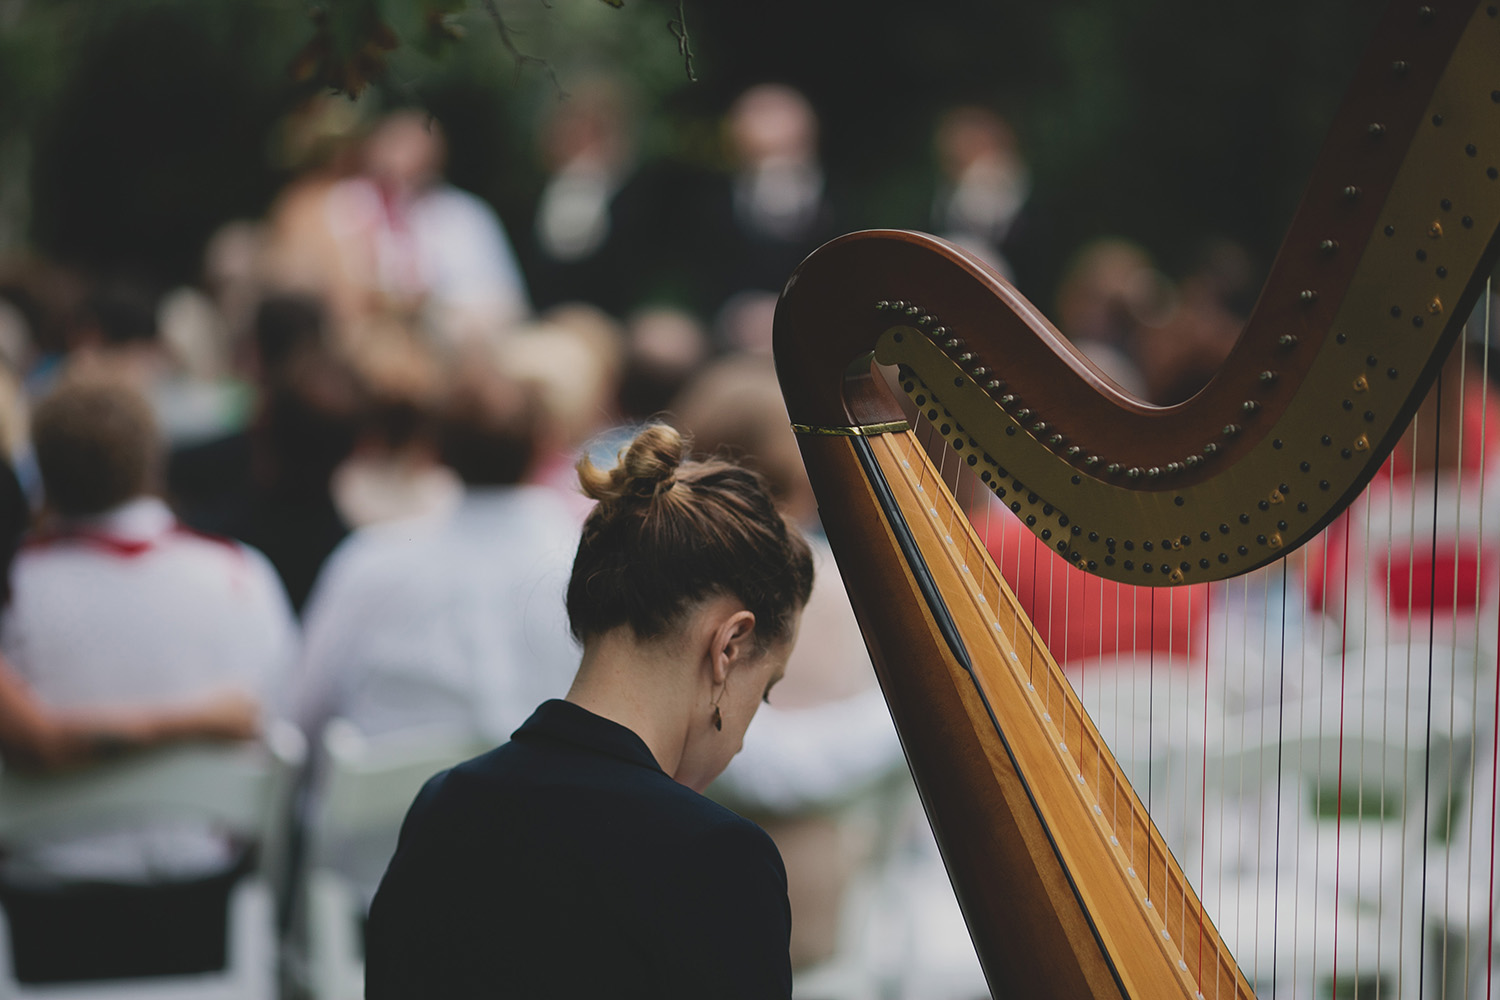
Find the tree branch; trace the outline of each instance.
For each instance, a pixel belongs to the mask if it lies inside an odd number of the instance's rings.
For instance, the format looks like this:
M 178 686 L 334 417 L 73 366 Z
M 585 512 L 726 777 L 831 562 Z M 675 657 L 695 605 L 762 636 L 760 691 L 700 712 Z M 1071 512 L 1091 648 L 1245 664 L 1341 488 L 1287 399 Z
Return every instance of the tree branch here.
M 676 17 L 668 22 L 668 28 L 678 43 L 679 51 L 684 60 L 684 67 L 688 80 L 694 83 L 699 82 L 695 72 L 690 37 L 685 21 L 684 0 L 677 0 L 677 10 Z
M 515 43 L 513 30 L 505 20 L 495 0 L 481 0 L 482 5 L 496 26 L 502 45 L 515 61 L 518 80 L 527 65 L 534 65 L 546 73 L 560 98 L 569 97 L 562 86 L 555 69 L 547 59 L 522 52 Z

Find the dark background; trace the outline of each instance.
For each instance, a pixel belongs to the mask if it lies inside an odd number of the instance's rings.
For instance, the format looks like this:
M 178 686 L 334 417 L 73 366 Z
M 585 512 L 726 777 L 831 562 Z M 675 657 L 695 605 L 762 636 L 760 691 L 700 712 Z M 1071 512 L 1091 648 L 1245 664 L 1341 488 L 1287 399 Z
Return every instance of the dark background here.
M 757 81 L 782 81 L 805 90 L 822 117 L 824 158 L 844 228 L 924 226 L 932 191 L 931 133 L 936 113 L 957 103 L 982 103 L 1008 115 L 1019 131 L 1049 235 L 1043 271 L 1054 279 L 1068 253 L 1093 236 L 1121 235 L 1147 245 L 1169 272 L 1182 269 L 1203 241 L 1221 236 L 1242 242 L 1264 266 L 1274 253 L 1317 148 L 1382 5 L 1351 0 L 1273 0 L 1256 4 L 1221 4 L 1190 0 L 1073 0 L 1028 4 L 1013 0 L 835 3 L 802 0 L 687 0 L 699 82 L 690 85 L 666 23 L 676 9 L 660 0 L 637 0 L 616 11 L 595 0 L 501 1 L 526 50 L 549 59 L 562 85 L 603 67 L 639 89 L 646 153 L 703 165 L 721 157 L 718 117 L 737 93 Z M 275 156 L 277 122 L 318 86 L 291 80 L 289 65 L 314 32 L 303 4 L 246 0 L 119 0 L 115 4 L 13 0 L 0 4 L 0 147 L 11 239 L 60 262 L 95 270 L 127 268 L 164 284 L 195 280 L 205 238 L 226 220 L 259 216 L 288 175 Z M 466 35 L 433 59 L 407 44 L 393 55 L 388 78 L 359 97 L 371 108 L 421 103 L 444 123 L 451 140 L 451 179 L 489 198 L 513 233 L 526 225 L 543 174 L 531 140 L 547 102 L 561 99 L 543 70 L 517 67 L 481 10 L 458 14 Z

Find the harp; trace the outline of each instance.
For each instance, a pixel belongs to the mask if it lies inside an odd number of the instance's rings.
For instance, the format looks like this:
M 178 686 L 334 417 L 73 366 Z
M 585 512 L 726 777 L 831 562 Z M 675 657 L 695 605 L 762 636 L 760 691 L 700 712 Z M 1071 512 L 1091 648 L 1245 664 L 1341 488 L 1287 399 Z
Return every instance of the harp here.
M 777 375 L 827 530 L 987 979 L 997 996 L 1147 998 L 1268 996 L 1281 970 L 1236 960 L 1245 933 L 1221 934 L 1225 902 L 1199 898 L 1207 864 L 1176 858 L 1150 790 L 1131 778 L 1044 639 L 1055 630 L 1031 618 L 996 566 L 1005 560 L 969 513 L 1016 519 L 1031 554 L 1064 575 L 1089 574 L 1076 615 L 1088 620 L 1090 587 L 1138 602 L 1197 592 L 1208 602 L 1246 574 L 1288 580 L 1287 556 L 1314 541 L 1301 567 L 1337 565 L 1363 533 L 1365 556 L 1393 551 L 1370 526 L 1369 490 L 1442 372 L 1500 248 L 1500 9 L 1488 0 L 1429 5 L 1400 0 L 1382 18 L 1252 316 L 1222 369 L 1192 400 L 1166 408 L 1146 406 L 1102 377 L 1009 285 L 967 253 L 931 237 L 896 231 L 855 233 L 820 248 L 791 277 L 776 310 Z M 1494 691 L 1493 658 L 1464 710 L 1476 716 L 1467 742 L 1446 738 L 1431 720 L 1455 709 L 1425 686 L 1427 733 L 1417 733 L 1425 824 L 1437 761 L 1466 774 L 1474 802 L 1472 857 L 1487 856 L 1494 825 L 1480 807 L 1495 716 L 1473 707 Z M 1358 749 L 1394 727 L 1415 696 L 1384 691 L 1375 708 L 1353 703 L 1340 673 L 1334 814 L 1361 796 Z M 1273 739 L 1278 776 L 1313 754 L 1284 702 L 1236 723 Z M 1208 810 L 1209 787 L 1233 769 L 1232 754 L 1212 756 L 1205 710 L 1200 769 L 1178 768 L 1179 812 Z M 1426 978 L 1426 916 L 1395 921 L 1405 968 L 1387 985 L 1414 996 Z M 1486 909 L 1493 897 L 1493 866 L 1477 890 Z M 1278 882 L 1273 910 L 1297 896 Z

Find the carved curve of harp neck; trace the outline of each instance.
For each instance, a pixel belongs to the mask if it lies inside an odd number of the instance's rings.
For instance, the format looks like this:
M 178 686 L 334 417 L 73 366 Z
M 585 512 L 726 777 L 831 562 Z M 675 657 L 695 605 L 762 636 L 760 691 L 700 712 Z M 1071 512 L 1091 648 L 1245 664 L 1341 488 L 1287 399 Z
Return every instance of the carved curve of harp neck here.
M 895 231 L 856 232 L 812 254 L 791 278 L 777 308 L 775 340 L 779 374 L 793 424 L 817 429 L 889 424 L 904 416 L 868 359 L 898 366 L 902 387 L 991 491 L 1056 551 L 1083 570 L 1123 582 L 1162 585 L 1204 582 L 1246 573 L 1309 540 L 1358 494 L 1395 444 L 1439 371 L 1500 250 L 1500 13 L 1491 1 L 1429 6 L 1400 2 L 1388 9 L 1326 143 L 1310 184 L 1252 316 L 1221 371 L 1194 398 L 1173 407 L 1152 407 L 1122 392 L 1095 370 L 1028 301 L 980 261 L 934 237 Z

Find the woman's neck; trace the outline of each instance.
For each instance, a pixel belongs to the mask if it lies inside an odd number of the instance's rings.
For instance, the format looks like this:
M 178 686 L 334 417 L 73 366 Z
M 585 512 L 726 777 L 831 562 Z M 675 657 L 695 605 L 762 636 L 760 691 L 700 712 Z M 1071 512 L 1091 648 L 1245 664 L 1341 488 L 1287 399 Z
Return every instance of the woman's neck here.
M 669 775 L 675 775 L 681 763 L 691 709 L 695 703 L 696 662 L 686 663 L 680 643 L 641 642 L 627 625 L 587 640 L 578 672 L 565 700 L 630 729 L 644 741 L 658 764 Z

